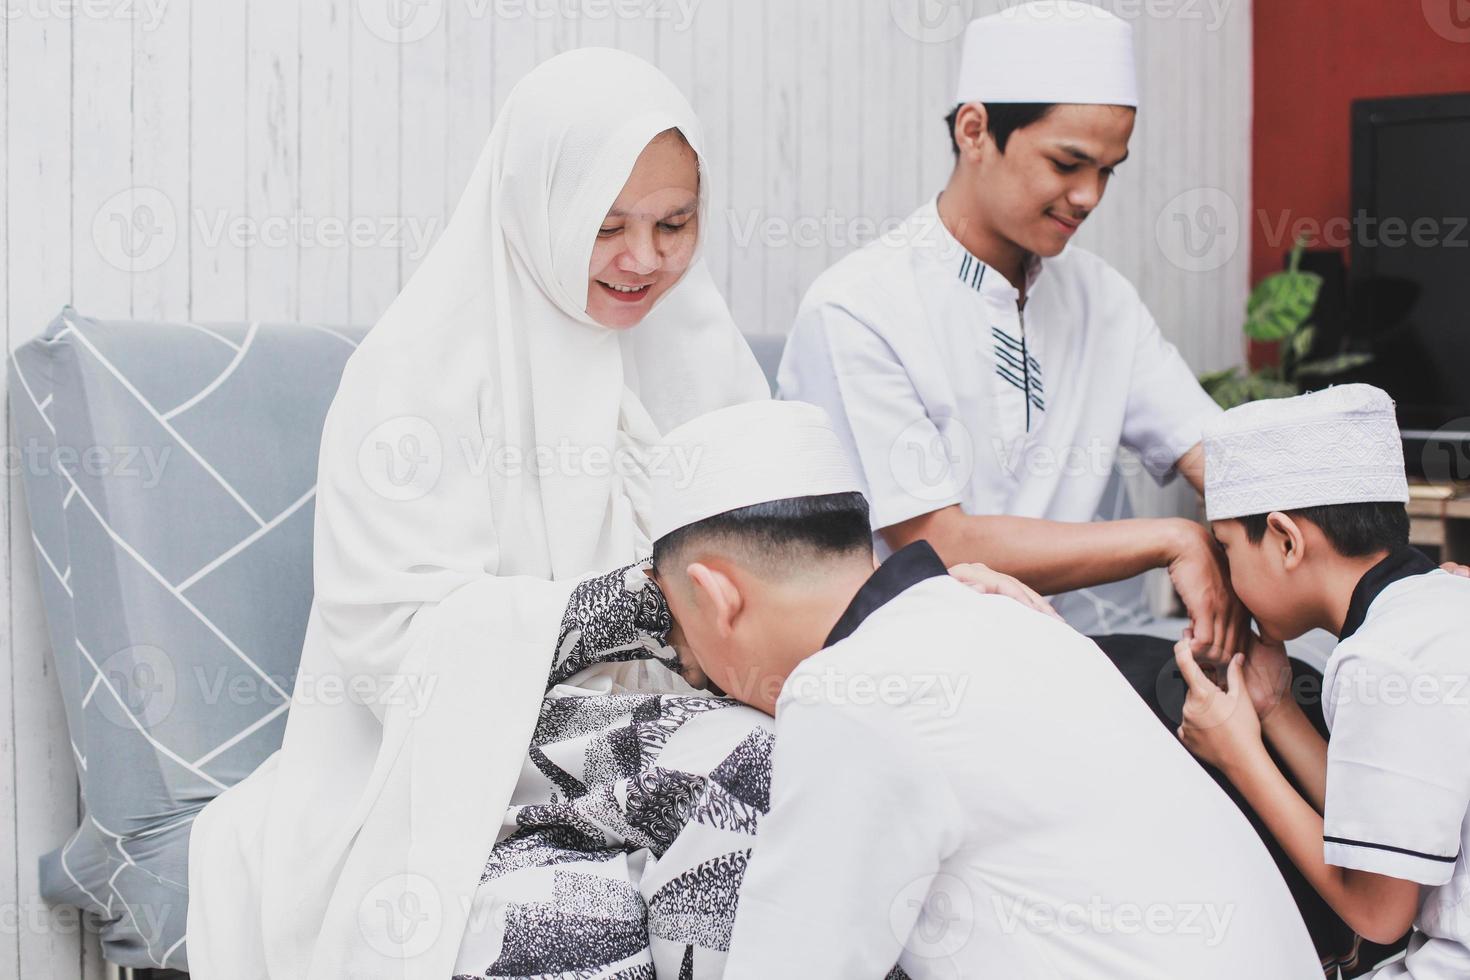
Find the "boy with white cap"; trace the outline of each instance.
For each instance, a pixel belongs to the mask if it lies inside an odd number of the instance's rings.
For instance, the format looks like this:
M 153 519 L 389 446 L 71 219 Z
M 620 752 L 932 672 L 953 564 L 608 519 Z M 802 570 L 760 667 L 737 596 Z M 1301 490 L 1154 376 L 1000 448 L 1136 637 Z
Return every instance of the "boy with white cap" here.
M 1246 655 L 1233 657 L 1223 691 L 1199 669 L 1182 645 L 1177 658 L 1191 688 L 1180 733 L 1187 746 L 1228 775 L 1317 890 L 1362 937 L 1388 944 L 1414 925 L 1406 957 L 1379 970 L 1373 977 L 1446 980 L 1470 975 L 1470 581 L 1442 570 L 1408 545 L 1407 487 L 1393 403 L 1385 393 L 1368 385 L 1346 385 L 1295 398 L 1249 404 L 1226 413 L 1205 432 L 1207 512 L 1215 534 L 1226 548 L 1234 587 L 1263 630 Z M 1291 697 L 1282 697 L 1285 658 L 1279 643 L 1318 626 L 1340 637 L 1324 675 L 1324 707 L 1331 738 L 1325 742 Z M 1282 760 L 1295 785 L 1278 768 L 1267 746 Z
M 1090 640 L 1032 606 L 968 588 L 951 576 L 929 544 L 915 541 L 874 568 L 867 508 L 843 447 L 822 410 L 799 402 L 763 402 L 726 408 L 685 424 L 665 438 L 674 453 L 697 462 L 690 480 L 655 479 L 654 574 L 682 631 L 680 657 L 726 692 L 776 716 L 770 799 L 740 892 L 725 977 L 877 978 L 896 963 L 908 977 L 1093 977 L 1297 979 L 1319 972 L 1310 941 L 1275 867 L 1251 826 L 1153 716 Z
M 1122 633 L 1145 622 L 1141 588 L 1113 585 L 1153 568 L 1166 567 L 1188 611 L 1196 652 L 1223 663 L 1248 625 L 1225 580 L 1217 550 L 1200 524 L 1183 519 L 1100 520 L 1121 445 L 1132 448 L 1160 484 L 1182 474 L 1197 490 L 1202 486 L 1201 427 L 1219 411 L 1127 280 L 1103 260 L 1069 242 L 1098 206 L 1114 171 L 1126 158 L 1139 103 L 1130 23 L 1080 0 L 1038 0 L 1014 5 L 969 24 L 949 131 L 957 159 L 947 185 L 894 232 L 843 259 L 814 282 L 798 312 L 778 374 L 781 396 L 817 403 L 831 413 L 870 498 L 880 553 L 924 537 L 950 562 L 983 562 L 1049 595 L 1059 594 L 1057 609 L 1082 630 Z M 1162 666 L 1170 654 L 1166 643 L 1154 653 Z

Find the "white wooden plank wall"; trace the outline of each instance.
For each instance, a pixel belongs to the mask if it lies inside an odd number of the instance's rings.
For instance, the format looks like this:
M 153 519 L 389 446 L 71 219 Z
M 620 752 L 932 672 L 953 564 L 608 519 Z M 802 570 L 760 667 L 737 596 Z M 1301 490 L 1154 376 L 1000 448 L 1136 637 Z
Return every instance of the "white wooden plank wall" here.
M 36 335 L 64 303 L 103 317 L 372 321 L 415 269 L 458 198 L 498 109 L 517 77 L 558 50 L 589 44 L 616 45 L 656 62 L 688 93 L 707 128 L 716 183 L 711 260 L 738 320 L 747 329 L 784 333 L 803 289 L 826 265 L 941 186 L 950 159 L 940 121 L 949 107 L 960 23 L 1010 0 L 97 0 L 9 0 L 0 25 L 0 182 L 0 324 L 7 351 Z M 1211 218 L 1238 224 L 1249 208 L 1250 0 L 1100 0 L 1137 23 L 1145 101 L 1132 154 L 1082 238 L 1136 282 L 1165 330 L 1199 370 L 1235 363 L 1248 257 L 1244 250 L 1179 261 L 1181 242 L 1156 231 Z M 5 667 L 0 672 L 0 975 L 63 980 L 102 975 L 95 939 L 37 901 L 36 857 L 61 842 L 79 816 L 75 777 L 47 652 L 31 542 L 16 471 L 6 474 Z M 1143 506 L 1159 512 L 1180 506 L 1179 499 L 1154 495 Z M 144 271 L 126 272 L 125 248 L 147 256 Z M 395 13 L 405 25 L 402 43 L 385 29 Z

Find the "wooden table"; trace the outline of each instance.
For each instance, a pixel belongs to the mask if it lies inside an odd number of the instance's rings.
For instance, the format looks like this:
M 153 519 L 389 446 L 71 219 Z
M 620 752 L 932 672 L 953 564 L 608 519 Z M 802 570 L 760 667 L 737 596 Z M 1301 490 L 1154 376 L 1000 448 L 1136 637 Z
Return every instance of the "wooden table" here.
M 1411 524 L 1410 535 L 1411 543 L 1427 551 L 1439 561 L 1455 561 L 1470 564 L 1470 486 L 1445 486 L 1422 484 L 1411 484 L 1408 508 Z

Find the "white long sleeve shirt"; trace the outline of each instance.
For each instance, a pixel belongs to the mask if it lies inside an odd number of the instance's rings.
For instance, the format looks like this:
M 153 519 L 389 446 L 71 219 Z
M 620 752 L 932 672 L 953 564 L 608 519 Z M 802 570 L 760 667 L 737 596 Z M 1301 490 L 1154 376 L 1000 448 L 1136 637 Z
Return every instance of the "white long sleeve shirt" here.
M 945 977 L 1070 978 L 1302 980 L 1321 971 L 1290 893 L 1257 835 L 1236 807 L 1158 721 L 1094 644 L 1065 625 L 999 596 L 980 596 L 949 577 L 929 545 L 920 541 L 889 558 L 857 596 L 824 650 L 804 661 L 785 683 L 777 706 L 771 801 L 742 887 L 726 973 L 728 980 L 882 978 L 896 962 L 914 980 Z

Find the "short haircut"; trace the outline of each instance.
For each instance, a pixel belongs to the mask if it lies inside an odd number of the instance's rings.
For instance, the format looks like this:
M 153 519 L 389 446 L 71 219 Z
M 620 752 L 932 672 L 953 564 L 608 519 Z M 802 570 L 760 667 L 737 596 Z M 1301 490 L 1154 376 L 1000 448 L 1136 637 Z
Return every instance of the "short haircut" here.
M 666 567 L 695 545 L 713 544 L 730 549 L 757 566 L 758 571 L 780 577 L 804 570 L 817 561 L 872 554 L 872 534 L 867 501 L 860 492 L 848 492 L 785 499 L 748 506 L 714 516 L 671 532 L 658 539 L 653 546 L 653 565 L 660 574 L 674 570 Z
M 1405 504 L 1397 502 L 1371 502 L 1310 507 L 1283 512 L 1294 519 L 1304 520 L 1317 526 L 1335 550 L 1344 557 L 1363 557 L 1406 545 L 1409 540 L 1409 518 Z M 1267 528 L 1267 513 L 1239 518 L 1251 544 L 1258 544 L 1264 538 Z
M 1004 153 L 1011 135 L 1017 130 L 1041 121 L 1055 108 L 1056 104 L 1038 103 L 985 103 L 987 114 L 987 129 L 999 150 Z M 954 132 L 958 114 L 963 107 L 963 103 L 955 106 L 946 118 L 947 130 L 951 139 L 954 155 L 959 158 L 960 148 Z

